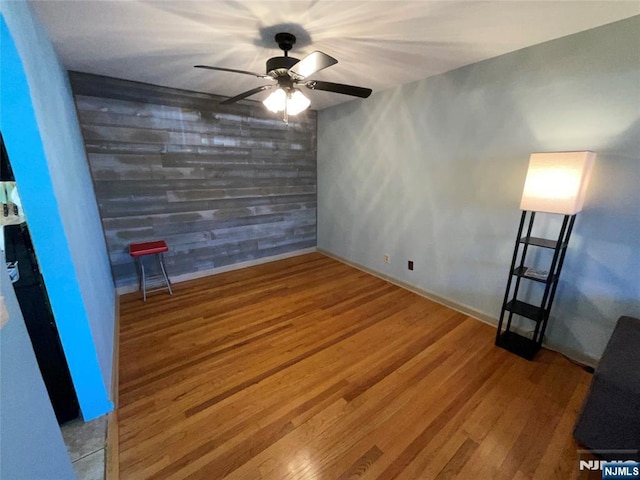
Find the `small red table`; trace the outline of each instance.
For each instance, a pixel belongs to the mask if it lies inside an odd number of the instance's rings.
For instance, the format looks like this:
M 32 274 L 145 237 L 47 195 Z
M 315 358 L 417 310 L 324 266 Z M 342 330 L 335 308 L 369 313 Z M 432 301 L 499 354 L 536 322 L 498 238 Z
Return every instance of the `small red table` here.
M 129 253 L 138 263 L 140 271 L 140 289 L 143 293 L 143 301 L 146 301 L 146 294 L 167 289 L 171 295 L 173 294 L 171 284 L 166 272 L 163 257 L 163 253 L 168 251 L 168 246 L 164 240 L 139 243 L 129 244 Z M 162 276 L 146 277 L 143 258 L 149 255 L 155 255 L 159 262 L 161 270 Z M 159 287 L 152 290 L 147 290 L 147 283 L 156 279 L 162 279 L 164 283 L 156 285 Z

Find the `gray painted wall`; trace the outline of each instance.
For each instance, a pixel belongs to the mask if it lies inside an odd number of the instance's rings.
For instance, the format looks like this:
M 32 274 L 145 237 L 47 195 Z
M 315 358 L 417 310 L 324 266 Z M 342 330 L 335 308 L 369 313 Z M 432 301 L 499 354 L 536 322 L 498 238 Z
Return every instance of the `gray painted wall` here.
M 296 117 L 288 126 L 255 101 L 223 107 L 218 104 L 221 97 L 72 72 L 70 76 L 101 214 L 116 286 L 136 285 L 137 281 L 135 266 L 127 251 L 130 243 L 164 238 L 171 250 L 165 257 L 169 276 L 189 274 L 316 246 L 316 112 L 310 111 Z
M 519 204 L 530 152 L 592 150 L 598 154 L 584 211 L 578 215 L 547 332 L 547 340 L 567 353 L 588 359 L 599 359 L 619 314 L 640 315 L 640 110 L 640 16 L 535 46 L 397 88 L 320 112 L 318 122 L 318 247 L 436 295 L 495 320 L 499 315 L 520 215 Z M 415 260 L 415 272 L 407 271 L 407 260 Z M 391 264 L 383 264 L 383 253 L 391 254 Z M 555 221 L 548 219 L 541 224 L 546 227 Z
M 76 478 L 59 427 L 37 364 L 35 356 L 13 288 L 4 265 L 4 252 L 0 251 L 0 295 L 4 298 L 9 316 L 9 321 L 0 331 L 0 478 L 9 480 L 60 480 Z
M 3 2 L 3 12 L 22 66 L 12 73 L 2 89 L 12 93 L 3 99 L 3 135 L 19 188 L 37 255 L 84 418 L 88 420 L 108 412 L 112 407 L 109 397 L 111 382 L 115 309 L 115 293 L 99 216 L 68 78 L 43 27 L 25 1 Z M 16 92 L 23 92 L 26 87 L 17 83 L 28 82 L 28 98 L 17 98 Z M 10 62 L 3 57 L 3 72 Z

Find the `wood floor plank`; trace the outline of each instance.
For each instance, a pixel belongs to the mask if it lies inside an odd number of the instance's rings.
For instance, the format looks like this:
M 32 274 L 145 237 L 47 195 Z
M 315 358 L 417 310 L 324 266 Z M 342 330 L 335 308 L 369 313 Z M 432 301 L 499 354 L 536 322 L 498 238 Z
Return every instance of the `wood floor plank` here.
M 363 477 L 372 464 L 382 456 L 383 452 L 375 445 L 369 450 L 344 472 L 337 480 L 356 480 Z
M 467 439 L 456 451 L 450 460 L 440 472 L 437 476 L 435 480 L 442 480 L 455 478 L 461 469 L 468 460 L 474 451 L 478 448 L 478 444 L 471 439 Z
M 571 437 L 571 430 L 591 376 L 556 353 L 543 351 L 530 363 L 493 346 L 494 328 L 320 254 L 310 254 L 175 285 L 175 295 L 155 294 L 142 303 L 138 293 L 121 296 L 120 318 L 119 435 L 119 467 L 121 479 L 215 479 L 238 480 L 366 479 L 507 478 L 560 478 L 577 465 L 577 448 Z

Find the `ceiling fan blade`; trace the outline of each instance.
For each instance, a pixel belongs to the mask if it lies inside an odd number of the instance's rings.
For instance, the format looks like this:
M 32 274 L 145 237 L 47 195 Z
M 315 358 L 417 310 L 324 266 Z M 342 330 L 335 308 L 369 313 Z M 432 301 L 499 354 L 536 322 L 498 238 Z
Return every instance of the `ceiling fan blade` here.
M 372 92 L 372 90 L 368 88 L 329 82 L 313 80 L 311 80 L 305 83 L 305 86 L 313 90 L 319 90 L 344 94 L 364 98 L 368 98 Z
M 320 51 L 314 51 L 295 64 L 289 71 L 294 78 L 300 79 L 305 78 L 321 70 L 338 63 L 336 59 Z
M 272 79 L 273 77 L 264 74 L 260 74 L 248 71 L 218 67 L 209 66 L 203 65 L 195 65 L 194 68 L 197 68 L 213 70 L 230 72 L 235 73 L 239 73 L 253 76 L 261 78 L 265 78 Z
M 276 87 L 278 85 L 264 85 L 259 87 L 258 87 L 242 93 L 236 96 L 220 102 L 221 105 L 226 105 L 234 103 L 262 91 Z

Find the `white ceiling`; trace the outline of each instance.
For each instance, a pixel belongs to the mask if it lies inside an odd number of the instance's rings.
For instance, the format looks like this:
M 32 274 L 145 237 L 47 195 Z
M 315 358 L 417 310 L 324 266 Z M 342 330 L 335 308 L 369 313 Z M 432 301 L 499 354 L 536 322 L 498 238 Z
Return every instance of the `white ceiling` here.
M 264 73 L 266 59 L 282 54 L 273 40 L 273 35 L 281 30 L 293 33 L 300 39 L 290 54 L 298 59 L 314 50 L 324 51 L 338 59 L 339 63 L 313 76 L 317 79 L 372 88 L 374 92 L 421 79 L 512 51 L 640 14 L 640 1 L 525 1 L 513 0 L 491 1 L 428 0 L 414 1 L 282 0 L 241 1 L 134 0 L 31 0 L 30 4 L 44 24 L 66 69 L 197 91 L 232 96 L 265 83 L 262 79 L 239 74 L 195 69 L 192 65 L 203 64 Z M 308 91 L 314 109 L 320 109 L 354 99 L 340 94 Z M 250 98 L 261 101 L 266 92 Z

